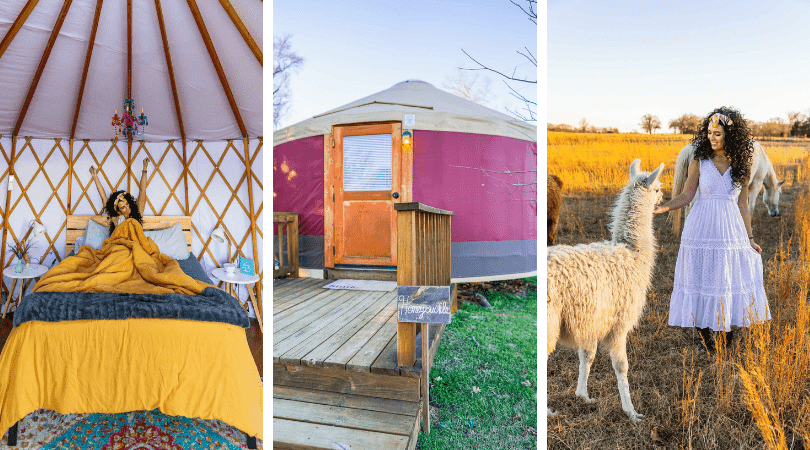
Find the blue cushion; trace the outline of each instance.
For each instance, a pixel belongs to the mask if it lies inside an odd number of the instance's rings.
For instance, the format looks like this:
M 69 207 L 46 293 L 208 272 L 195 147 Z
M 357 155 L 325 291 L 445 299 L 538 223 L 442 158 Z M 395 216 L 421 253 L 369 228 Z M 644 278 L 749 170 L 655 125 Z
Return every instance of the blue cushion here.
M 99 224 L 91 219 L 88 222 L 84 237 L 84 244 L 97 250 L 101 248 L 103 241 L 110 237 L 110 232 L 108 227 Z
M 158 230 L 145 230 L 144 234 L 155 242 L 159 249 L 160 253 L 168 256 L 176 260 L 183 260 L 189 258 L 188 246 L 180 224 L 178 223 L 169 228 Z
M 190 254 L 188 258 L 178 260 L 179 265 L 185 274 L 196 280 L 212 285 L 215 285 L 206 274 L 199 261 L 195 255 Z

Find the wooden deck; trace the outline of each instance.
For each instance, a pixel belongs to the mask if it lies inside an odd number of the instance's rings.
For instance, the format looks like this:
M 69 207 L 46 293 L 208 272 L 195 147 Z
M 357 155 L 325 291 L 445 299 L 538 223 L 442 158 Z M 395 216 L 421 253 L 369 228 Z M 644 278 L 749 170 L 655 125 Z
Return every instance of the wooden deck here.
M 323 289 L 331 280 L 300 278 L 275 283 L 274 288 L 273 323 L 273 342 L 274 448 L 287 449 L 299 448 L 318 449 L 350 448 L 354 450 L 371 449 L 414 449 L 420 427 L 421 416 L 419 379 L 422 365 L 421 348 L 417 349 L 417 360 L 413 367 L 397 367 L 396 342 L 397 324 L 395 291 L 383 292 Z M 438 347 L 444 326 L 432 326 L 429 356 L 432 360 Z

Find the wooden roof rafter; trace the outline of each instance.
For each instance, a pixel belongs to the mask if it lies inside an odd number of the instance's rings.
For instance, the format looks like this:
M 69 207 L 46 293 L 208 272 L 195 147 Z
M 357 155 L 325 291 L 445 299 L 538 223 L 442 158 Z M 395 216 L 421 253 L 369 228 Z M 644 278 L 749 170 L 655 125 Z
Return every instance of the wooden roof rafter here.
M 132 27 L 132 0 L 127 0 L 127 76 L 127 98 L 132 100 Z M 134 111 L 129 112 L 134 116 L 137 113 Z
M 55 24 L 39 64 L 36 71 L 27 95 L 24 102 L 12 135 L 17 136 L 27 113 L 29 106 L 37 87 L 42 74 L 46 65 L 56 39 L 73 0 L 65 0 L 62 8 Z
M 97 31 L 103 0 L 97 0 L 93 23 L 89 40 L 84 66 L 80 83 L 80 87 L 70 133 L 70 141 L 74 139 L 78 119 L 80 111 L 88 72 L 91 59 Z
M 182 141 L 185 142 L 186 138 L 179 99 L 170 52 L 162 11 L 160 0 L 155 0 L 156 11 L 163 44 L 172 92 L 173 96 L 178 123 Z
M 247 138 L 247 132 L 243 121 L 221 64 L 206 27 L 195 0 L 187 0 L 190 9 L 209 54 L 211 60 L 218 75 L 224 91 L 236 120 L 243 138 Z
M 32 11 L 37 4 L 39 0 L 29 0 L 23 8 L 18 16 L 3 39 L 0 43 L 0 58 L 1 58 Z
M 242 36 L 245 42 L 251 50 L 261 66 L 263 66 L 263 55 L 255 41 L 228 0 L 219 0 L 223 8 L 228 15 L 235 26 Z

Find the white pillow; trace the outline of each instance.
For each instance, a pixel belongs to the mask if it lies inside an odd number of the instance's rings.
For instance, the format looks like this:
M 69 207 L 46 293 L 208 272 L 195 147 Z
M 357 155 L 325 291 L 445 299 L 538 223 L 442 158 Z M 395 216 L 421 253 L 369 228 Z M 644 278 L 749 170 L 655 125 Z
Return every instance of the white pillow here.
M 110 237 L 110 232 L 108 227 L 97 223 L 91 219 L 88 222 L 83 241 L 83 245 L 89 246 L 97 250 L 101 248 L 103 241 Z
M 155 242 L 159 249 L 160 253 L 168 256 L 176 260 L 180 260 L 187 259 L 190 255 L 181 225 L 178 223 L 169 228 L 157 230 L 145 230 L 144 234 Z

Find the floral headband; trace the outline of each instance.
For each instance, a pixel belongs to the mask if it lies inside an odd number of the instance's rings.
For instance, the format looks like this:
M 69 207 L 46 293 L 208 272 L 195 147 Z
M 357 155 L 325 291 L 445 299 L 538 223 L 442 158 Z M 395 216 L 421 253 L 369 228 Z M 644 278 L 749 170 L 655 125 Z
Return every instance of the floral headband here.
M 125 194 L 129 194 L 126 192 L 121 192 L 116 198 L 114 205 L 115 211 L 118 212 L 118 202 L 123 200 L 123 201 L 127 202 L 125 195 Z
M 733 122 L 726 114 L 716 113 L 710 117 L 709 122 L 710 127 L 717 127 L 720 122 L 725 126 L 733 125 Z

